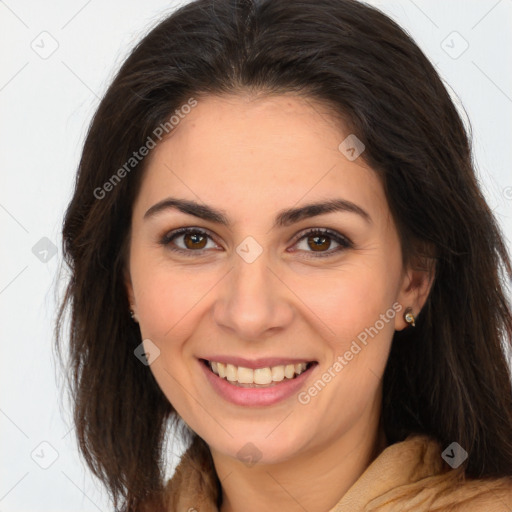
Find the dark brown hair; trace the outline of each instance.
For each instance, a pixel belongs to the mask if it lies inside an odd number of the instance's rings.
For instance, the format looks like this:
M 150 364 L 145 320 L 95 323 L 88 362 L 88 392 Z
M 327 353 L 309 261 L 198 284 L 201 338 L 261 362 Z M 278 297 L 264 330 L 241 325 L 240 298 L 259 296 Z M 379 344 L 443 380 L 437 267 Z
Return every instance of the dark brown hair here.
M 426 254 L 435 264 L 435 281 L 415 328 L 395 333 L 384 379 L 383 423 L 389 442 L 398 442 L 411 433 L 427 433 L 445 446 L 456 440 L 469 454 L 465 468 L 468 477 L 512 476 L 512 389 L 504 348 L 512 340 L 512 318 L 503 283 L 512 270 L 500 230 L 478 186 L 472 162 L 470 138 L 437 72 L 411 38 L 395 23 L 377 9 L 353 0 L 198 0 L 185 5 L 157 25 L 131 52 L 102 100 L 90 126 L 81 156 L 74 194 L 64 218 L 63 249 L 71 277 L 59 313 L 56 329 L 58 352 L 62 343 L 63 322 L 69 307 L 70 392 L 74 403 L 74 418 L 80 450 L 91 469 L 109 488 L 115 507 L 136 511 L 144 497 L 163 491 L 162 448 L 168 421 L 177 416 L 149 370 L 133 354 L 141 341 L 139 327 L 131 321 L 123 274 L 129 239 L 132 207 L 144 173 L 145 159 L 98 200 L 96 191 L 112 177 L 176 109 L 193 97 L 199 101 L 204 95 L 255 92 L 266 94 L 294 93 L 320 102 L 342 117 L 367 148 L 361 157 L 380 175 L 398 229 L 406 262 Z

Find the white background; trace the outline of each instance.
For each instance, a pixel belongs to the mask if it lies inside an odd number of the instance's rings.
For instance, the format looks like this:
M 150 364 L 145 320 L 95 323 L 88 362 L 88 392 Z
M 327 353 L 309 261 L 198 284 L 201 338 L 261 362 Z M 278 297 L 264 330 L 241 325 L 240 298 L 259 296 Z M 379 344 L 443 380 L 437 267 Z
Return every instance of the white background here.
M 69 415 L 61 411 L 61 381 L 52 354 L 56 277 L 61 262 L 60 235 L 63 212 L 70 198 L 81 147 L 88 124 L 101 96 L 129 50 L 159 19 L 176 8 L 177 2 L 158 0 L 134 1 L 65 0 L 40 2 L 17 0 L 0 1 L 1 66 L 0 71 L 0 223 L 2 234 L 0 269 L 0 302 L 2 339 L 0 413 L 0 512 L 84 511 L 109 510 L 105 495 L 86 469 L 78 456 Z M 510 63 L 512 44 L 512 0 L 402 0 L 398 1 L 373 1 L 409 32 L 436 66 L 441 75 L 465 108 L 473 128 L 475 160 L 489 203 L 503 227 L 510 249 L 512 236 L 512 67 Z M 45 236 L 59 249 L 46 263 L 37 258 L 32 249 Z M 53 45 L 59 46 L 51 56 L 44 55 Z M 453 58 L 465 47 L 464 39 L 470 47 L 457 58 Z M 53 454 L 57 458 L 47 470 L 39 466 L 51 463 Z

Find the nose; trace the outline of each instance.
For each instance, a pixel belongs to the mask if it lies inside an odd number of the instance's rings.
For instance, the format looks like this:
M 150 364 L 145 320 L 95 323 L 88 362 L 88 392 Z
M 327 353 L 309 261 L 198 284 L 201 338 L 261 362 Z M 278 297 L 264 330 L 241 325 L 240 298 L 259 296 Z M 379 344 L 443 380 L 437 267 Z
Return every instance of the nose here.
M 219 296 L 214 305 L 214 319 L 218 326 L 226 331 L 230 331 L 230 335 L 240 340 L 253 341 L 262 340 L 288 327 L 292 321 L 294 313 L 292 302 L 293 294 L 276 272 L 269 265 L 265 252 L 250 264 L 238 255 L 234 256 L 234 267 L 224 279 Z

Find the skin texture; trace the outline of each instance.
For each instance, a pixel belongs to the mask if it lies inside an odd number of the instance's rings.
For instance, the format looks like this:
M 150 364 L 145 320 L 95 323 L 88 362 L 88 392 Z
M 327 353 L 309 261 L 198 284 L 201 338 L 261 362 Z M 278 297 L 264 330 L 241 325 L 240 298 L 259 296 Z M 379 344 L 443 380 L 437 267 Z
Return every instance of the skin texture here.
M 417 315 L 425 301 L 432 281 L 425 272 L 403 268 L 400 241 L 379 177 L 360 158 L 350 162 L 337 146 L 350 134 L 319 105 L 291 94 L 268 97 L 241 95 L 203 97 L 167 138 L 152 151 L 134 208 L 126 286 L 144 340 L 149 338 L 161 352 L 149 367 L 166 396 L 186 423 L 209 444 L 223 490 L 222 511 L 293 510 L 324 511 L 333 506 L 386 444 L 379 426 L 381 405 L 381 383 L 394 331 L 407 327 L 402 312 L 409 306 Z M 264 357 L 295 357 L 318 362 L 302 389 L 310 387 L 351 345 L 358 335 L 377 321 L 397 301 L 402 308 L 323 389 L 306 404 L 300 404 L 296 395 L 269 407 L 247 407 L 230 404 L 214 391 L 198 366 L 198 358 L 208 354 L 233 355 L 253 359 Z M 301 220 L 287 227 L 273 227 L 274 217 L 282 210 L 336 197 L 351 201 L 367 212 L 371 222 L 353 212 L 336 212 Z M 221 210 L 233 224 L 227 227 L 170 209 L 144 220 L 144 214 L 150 207 L 169 196 L 197 201 Z M 339 244 L 331 237 L 320 250 L 300 234 L 311 228 L 328 228 L 353 241 L 353 246 L 334 253 Z M 201 243 L 179 236 L 166 247 L 159 242 L 168 232 L 185 226 L 207 230 L 212 237 Z M 235 250 L 250 235 L 264 249 L 261 255 L 249 264 Z M 248 466 L 236 456 L 238 451 L 249 442 L 256 446 L 262 456 L 256 465 Z M 189 256 L 170 251 L 172 244 L 188 251 Z M 318 257 L 322 252 L 332 252 L 330 257 Z

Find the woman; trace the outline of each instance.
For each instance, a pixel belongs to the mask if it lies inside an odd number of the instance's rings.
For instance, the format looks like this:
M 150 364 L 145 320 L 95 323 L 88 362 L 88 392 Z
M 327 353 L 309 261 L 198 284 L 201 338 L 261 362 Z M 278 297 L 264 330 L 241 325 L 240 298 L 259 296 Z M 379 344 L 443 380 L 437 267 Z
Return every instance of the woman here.
M 198 0 L 183 6 L 152 30 L 130 54 L 99 106 L 85 141 L 75 191 L 64 221 L 64 249 L 72 275 L 60 313 L 59 329 L 67 306 L 71 306 L 71 386 L 78 439 L 86 462 L 111 492 L 116 510 L 298 511 L 508 511 L 512 509 L 512 389 L 504 348 L 512 338 L 512 318 L 502 282 L 512 271 L 503 238 L 475 180 L 468 135 L 434 68 L 406 33 L 380 11 L 353 0 L 235 2 Z M 172 479 L 164 483 L 164 441 L 171 420 L 191 442 Z

